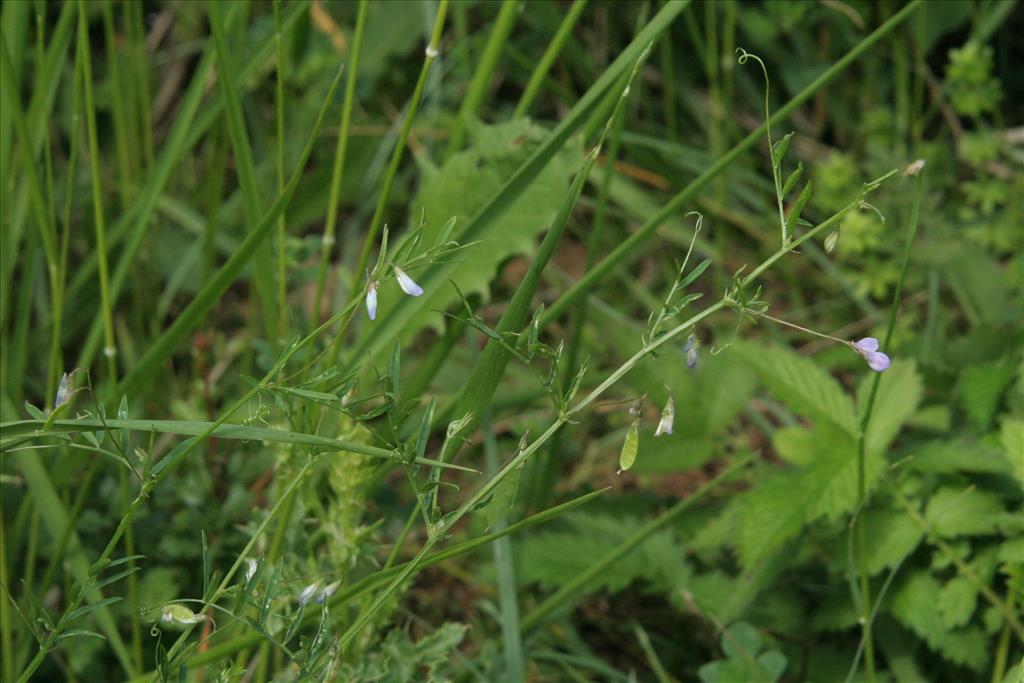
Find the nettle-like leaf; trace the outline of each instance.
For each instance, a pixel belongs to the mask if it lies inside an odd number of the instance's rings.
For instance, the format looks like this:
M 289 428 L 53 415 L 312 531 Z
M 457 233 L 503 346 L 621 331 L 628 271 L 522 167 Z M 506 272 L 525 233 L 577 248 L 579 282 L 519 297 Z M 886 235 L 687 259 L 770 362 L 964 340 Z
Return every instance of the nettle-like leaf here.
M 942 537 L 952 537 L 993 533 L 1004 512 L 1004 508 L 999 498 L 994 494 L 976 489 L 962 489 L 951 487 L 941 487 L 930 499 L 926 507 L 925 516 L 935 533 Z
M 771 434 L 773 449 L 782 459 L 791 464 L 804 466 L 809 465 L 813 462 L 818 445 L 813 431 L 802 427 L 782 427 Z
M 966 625 L 975 609 L 977 603 L 978 589 L 974 583 L 965 577 L 957 576 L 944 584 L 939 593 L 939 612 L 946 627 L 950 629 Z
M 888 370 L 881 374 L 880 381 L 865 440 L 865 449 L 867 453 L 878 454 L 884 453 L 903 425 L 916 411 L 922 397 L 922 382 L 913 361 L 902 361 L 898 360 L 893 362 Z M 873 376 L 865 375 L 858 390 L 858 408 L 861 415 L 864 410 Z
M 832 430 L 820 428 L 814 431 L 818 437 L 818 453 L 812 465 L 805 470 L 801 478 L 802 485 L 808 487 L 812 502 L 807 511 L 808 522 L 823 516 L 833 519 L 853 511 L 858 504 L 858 472 L 859 468 L 856 443 L 849 435 Z M 865 485 L 869 490 L 886 469 L 886 461 L 878 452 L 868 452 L 865 456 Z
M 823 517 L 833 519 L 850 513 L 856 508 L 858 497 L 858 465 L 856 445 L 852 436 L 826 422 L 810 430 L 793 430 L 783 439 L 787 448 L 807 449 L 789 457 L 805 462 L 806 466 L 769 477 L 753 490 L 737 499 L 739 522 L 738 547 L 742 566 L 748 570 L 781 547 L 783 543 L 798 534 L 803 525 Z M 885 470 L 886 462 L 882 456 L 876 453 L 866 455 L 865 470 L 866 482 L 869 489 Z M 797 431 L 806 432 L 797 437 Z
M 414 642 L 408 633 L 399 629 L 392 629 L 379 645 L 341 668 L 339 680 L 354 681 L 374 681 L 382 683 L 398 683 L 411 680 L 426 681 L 447 681 L 449 664 L 452 660 L 452 655 L 465 636 L 468 626 L 463 624 L 449 622 L 442 625 L 438 629 Z
M 911 469 L 921 472 L 945 474 L 968 472 L 1006 474 L 1010 469 L 1006 461 L 996 448 L 975 441 L 966 439 L 942 439 L 923 444 L 916 450 L 906 466 Z
M 851 435 L 857 435 L 858 423 L 853 403 L 836 380 L 818 364 L 788 349 L 776 346 L 768 347 L 748 342 L 737 341 L 734 347 L 738 355 L 754 369 L 771 392 L 789 403 L 793 409 L 813 419 L 827 422 Z
M 949 661 L 982 671 L 987 661 L 987 639 L 981 630 L 973 626 L 960 630 L 950 630 L 944 622 L 942 611 L 942 585 L 928 572 L 918 572 L 909 577 L 897 590 L 889 607 L 893 616 L 925 641 L 931 649 Z
M 894 510 L 869 510 L 864 514 L 865 534 L 869 546 L 868 569 L 872 576 L 886 569 L 892 569 L 917 548 L 923 536 L 922 528 L 906 512 Z
M 424 221 L 422 243 L 431 244 L 453 216 L 457 218 L 452 237 L 461 240 L 461 231 L 494 196 L 549 133 L 526 118 L 491 126 L 477 123 L 470 130 L 473 142 L 469 149 L 454 155 L 439 169 L 425 168 L 423 181 L 409 214 L 414 222 Z M 489 297 L 489 284 L 494 278 L 499 265 L 511 256 L 532 253 L 535 247 L 535 237 L 547 227 L 564 199 L 570 176 L 578 167 L 582 154 L 579 138 L 574 138 L 559 151 L 508 209 L 486 227 L 480 238 L 481 242 L 457 255 L 459 262 L 447 277 L 455 281 L 465 295 L 479 294 L 485 302 Z M 445 309 L 459 298 L 454 287 L 445 287 L 424 293 L 419 311 L 405 327 L 411 331 L 427 324 L 440 328 L 443 318 L 436 311 Z M 380 308 L 384 317 L 400 293 L 395 284 L 392 292 L 382 292 Z
M 940 649 L 945 631 L 939 612 L 939 592 L 941 587 L 937 579 L 927 572 L 918 572 L 913 574 L 902 583 L 893 596 L 890 610 L 896 618 L 926 642 L 934 650 Z
M 537 583 L 550 588 L 558 588 L 607 553 L 608 549 L 631 536 L 639 527 L 640 522 L 629 516 L 592 515 L 578 514 L 564 518 L 572 525 L 570 530 L 545 531 L 525 537 L 516 544 L 517 568 L 524 583 Z M 584 589 L 588 592 L 606 590 L 613 592 L 620 591 L 636 580 L 644 580 L 664 591 L 671 591 L 689 576 L 689 569 L 685 562 L 679 545 L 671 531 L 665 530 L 655 534 L 618 562 L 613 569 L 598 577 Z
M 779 473 L 765 479 L 757 488 L 735 499 L 740 511 L 739 516 L 740 521 L 737 540 L 740 562 L 745 571 L 749 571 L 771 554 L 779 550 L 785 542 L 798 534 L 804 523 L 807 509 L 813 502 L 815 494 L 810 487 L 803 485 L 799 476 L 791 473 Z
M 1003 448 L 1004 454 L 1012 469 L 1013 473 L 1020 482 L 1024 485 L 1024 420 L 1007 418 L 1003 420 L 1000 435 L 1000 441 Z
M 958 386 L 958 397 L 973 427 L 980 432 L 988 428 L 996 411 L 1001 396 L 1015 375 L 1015 367 L 1006 359 L 989 363 L 977 363 L 969 365 L 961 371 Z

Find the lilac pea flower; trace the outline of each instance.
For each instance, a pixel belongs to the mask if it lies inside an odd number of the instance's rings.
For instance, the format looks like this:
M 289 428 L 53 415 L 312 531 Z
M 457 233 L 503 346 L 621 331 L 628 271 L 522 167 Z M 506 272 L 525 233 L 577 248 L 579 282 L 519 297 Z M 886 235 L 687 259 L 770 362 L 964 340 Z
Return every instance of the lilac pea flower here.
M 54 410 L 67 402 L 71 394 L 70 388 L 71 380 L 71 376 L 64 372 L 58 386 L 54 402 Z
M 320 590 L 321 586 L 320 582 L 316 582 L 307 586 L 303 589 L 298 597 L 298 603 L 300 607 L 305 607 L 313 598 L 316 593 Z
M 670 394 L 668 399 L 662 412 L 661 417 L 655 432 L 655 437 L 664 434 L 672 435 L 673 431 L 675 412 L 674 403 L 674 399 Z
M 695 335 L 692 334 L 688 336 L 684 348 L 687 358 L 687 365 L 689 369 L 696 369 L 698 358 L 698 348 L 699 344 Z
M 369 320 L 375 320 L 377 312 L 377 282 L 374 280 L 369 283 L 365 302 Z
M 406 273 L 399 266 L 394 266 L 394 271 L 399 284 L 402 290 L 407 294 L 411 296 L 417 297 L 423 294 L 423 289 Z
M 871 369 L 877 372 L 882 372 L 890 367 L 890 359 L 885 353 L 878 351 L 879 346 L 879 342 L 876 338 L 868 337 L 850 343 L 851 348 L 863 357 L 866 361 Z
M 337 590 L 340 585 L 340 580 L 327 585 L 317 596 L 316 601 L 319 604 L 324 604 Z

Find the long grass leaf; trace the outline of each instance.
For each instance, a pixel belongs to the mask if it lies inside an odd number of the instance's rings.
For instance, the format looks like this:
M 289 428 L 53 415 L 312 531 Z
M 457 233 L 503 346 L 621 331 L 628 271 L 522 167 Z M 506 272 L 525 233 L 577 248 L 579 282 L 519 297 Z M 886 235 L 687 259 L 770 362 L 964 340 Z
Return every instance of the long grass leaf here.
M 640 228 L 620 244 L 548 308 L 542 320 L 542 326 L 546 326 L 556 319 L 574 303 L 591 291 L 617 268 L 625 265 L 633 254 L 654 235 L 656 229 L 670 216 L 679 211 L 695 198 L 698 192 L 718 176 L 744 153 L 750 149 L 763 138 L 767 125 L 767 121 L 749 134 L 670 200 Z M 862 41 L 784 105 L 770 118 L 770 122 L 778 123 L 835 78 L 872 47 L 909 17 L 921 4 L 922 0 L 913 0 Z
M 149 347 L 138 363 L 126 376 L 120 385 L 118 393 L 134 394 L 144 382 L 149 381 L 186 335 L 193 330 L 240 273 L 242 269 L 273 229 L 280 214 L 284 211 L 301 179 L 303 170 L 315 145 L 326 114 L 341 76 L 340 68 L 329 88 L 323 104 L 290 179 L 284 190 L 263 217 L 260 223 L 247 236 L 234 253 L 175 320 Z
M 572 109 L 528 159 L 516 171 L 488 203 L 462 230 L 456 237 L 463 243 L 486 239 L 487 232 L 494 219 L 503 213 L 529 185 L 540 171 L 551 161 L 573 133 L 585 125 L 589 116 L 607 91 L 625 71 L 631 67 L 642 52 L 679 14 L 689 4 L 689 0 L 670 0 L 636 36 L 577 102 Z M 405 323 L 425 305 L 424 298 L 403 297 L 387 317 L 376 321 L 369 334 L 362 339 L 348 359 L 346 365 L 347 371 L 353 369 L 368 356 L 388 347 L 401 332 Z M 456 265 L 443 263 L 436 263 L 424 270 L 418 282 L 427 291 L 435 290 L 443 285 Z

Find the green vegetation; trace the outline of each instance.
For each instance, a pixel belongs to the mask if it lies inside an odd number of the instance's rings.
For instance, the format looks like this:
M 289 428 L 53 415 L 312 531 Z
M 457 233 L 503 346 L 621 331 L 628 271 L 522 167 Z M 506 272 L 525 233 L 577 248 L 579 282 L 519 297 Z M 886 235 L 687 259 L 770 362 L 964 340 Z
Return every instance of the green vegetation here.
M 755 2 L 500 0 L 150 2 L 7 0 L 0 10 L 0 681 L 635 681 L 725 683 L 1021 683 L 1024 679 L 1024 98 L 1024 11 L 1015 0 Z

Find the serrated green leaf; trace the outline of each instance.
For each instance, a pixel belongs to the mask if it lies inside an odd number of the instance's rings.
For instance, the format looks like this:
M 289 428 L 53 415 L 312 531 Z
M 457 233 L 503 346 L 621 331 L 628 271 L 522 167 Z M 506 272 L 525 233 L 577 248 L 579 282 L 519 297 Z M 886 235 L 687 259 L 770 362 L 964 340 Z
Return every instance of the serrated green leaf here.
M 851 436 L 822 425 L 813 430 L 816 442 L 816 455 L 812 464 L 804 471 L 799 485 L 806 488 L 810 502 L 807 507 L 807 522 L 822 516 L 835 518 L 853 511 L 858 503 L 858 475 L 859 466 L 856 443 Z M 885 459 L 877 453 L 866 453 L 865 458 L 865 485 L 869 491 L 887 467 Z
M 947 660 L 978 672 L 984 671 L 990 664 L 988 640 L 985 635 L 979 628 L 972 626 L 962 630 L 948 632 L 943 639 L 942 646 L 938 651 L 941 656 Z
M 816 363 L 800 356 L 791 350 L 775 346 L 766 347 L 749 342 L 739 341 L 733 346 L 737 354 L 755 370 L 772 393 L 787 401 L 795 410 L 811 418 L 828 422 L 851 435 L 856 435 L 859 429 L 853 403 L 836 380 Z
M 523 583 L 537 583 L 548 588 L 558 588 L 607 554 L 608 549 L 631 537 L 641 525 L 641 521 L 631 515 L 591 515 L 578 513 L 564 517 L 569 529 L 539 532 L 525 537 L 515 543 L 517 570 Z M 664 530 L 655 533 L 615 564 L 614 569 L 596 577 L 582 589 L 581 594 L 604 590 L 614 593 L 622 590 L 637 580 L 643 580 L 665 592 L 676 590 L 681 582 L 688 579 L 690 570 L 686 564 L 681 548 L 671 530 Z
M 976 489 L 961 489 L 950 487 L 942 487 L 929 500 L 925 510 L 925 517 L 936 534 L 945 538 L 967 535 L 979 535 L 995 532 L 998 519 L 1005 511 L 999 498 L 994 494 Z
M 619 461 L 619 472 L 626 471 L 632 467 L 636 459 L 638 450 L 639 440 L 638 425 L 635 423 L 630 426 L 620 452 Z
M 771 436 L 773 449 L 782 459 L 791 464 L 798 465 L 808 465 L 813 462 L 817 445 L 815 437 L 811 430 L 801 427 L 783 427 L 773 432 Z
M 733 659 L 752 659 L 761 651 L 762 639 L 760 633 L 755 627 L 746 622 L 737 622 L 728 627 L 722 637 L 721 642 L 723 651 L 726 656 Z
M 961 372 L 958 384 L 958 394 L 961 404 L 974 428 L 980 432 L 985 431 L 991 423 L 1001 396 L 1015 375 L 1015 368 L 1011 363 L 1001 360 L 993 363 L 979 363 L 968 365 Z
M 927 572 L 917 572 L 909 577 L 895 592 L 890 608 L 893 616 L 924 640 L 932 650 L 940 650 L 946 632 L 938 610 L 938 602 L 940 586 L 937 580 Z
M 1009 471 L 1008 465 L 997 450 L 977 442 L 965 439 L 944 439 L 924 443 L 908 462 L 907 467 L 920 472 L 938 473 L 942 474 L 958 472 L 980 472 L 1004 474 Z
M 1007 418 L 1003 421 L 1000 433 L 1000 442 L 1003 448 L 1004 454 L 1011 467 L 1014 474 L 1020 482 L 1024 485 L 1024 420 Z
M 868 570 L 872 576 L 886 569 L 893 569 L 905 558 L 916 549 L 923 537 L 923 532 L 920 526 L 904 512 L 892 510 L 869 510 L 864 515 L 865 533 L 870 551 L 868 555 Z
M 491 126 L 477 123 L 471 130 L 473 142 L 470 148 L 454 155 L 439 169 L 425 169 L 423 181 L 409 214 L 425 220 L 423 240 L 432 244 L 456 217 L 454 239 L 465 240 L 465 230 L 472 225 L 472 220 L 502 188 L 505 183 L 542 143 L 548 132 L 525 118 Z M 535 249 L 535 236 L 549 224 L 564 198 L 570 176 L 579 163 L 581 152 L 579 139 L 575 139 L 564 145 L 507 209 L 493 220 L 479 236 L 481 243 L 464 251 L 443 278 L 454 280 L 466 296 L 478 295 L 486 302 L 490 294 L 489 282 L 495 277 L 499 265 L 513 255 L 529 254 Z M 440 313 L 457 300 L 456 291 L 447 285 L 431 289 L 429 280 L 421 283 L 428 291 L 416 301 L 418 311 L 404 326 L 411 333 L 425 324 L 440 328 L 443 319 Z M 387 316 L 402 295 L 395 286 L 382 288 L 379 318 Z
M 802 486 L 797 475 L 779 473 L 766 479 L 756 488 L 741 497 L 737 543 L 741 565 L 745 571 L 749 571 L 771 554 L 775 552 L 787 541 L 799 533 L 804 523 L 806 508 L 813 501 L 806 488 Z
M 871 454 L 883 454 L 906 421 L 916 412 L 923 390 L 921 378 L 916 370 L 914 362 L 897 360 L 892 363 L 889 369 L 880 376 L 879 385 L 865 440 L 865 451 Z M 860 385 L 858 393 L 858 410 L 863 413 L 871 383 L 875 375 L 865 376 Z
M 967 624 L 973 613 L 977 603 L 978 590 L 974 583 L 964 577 L 957 576 L 947 582 L 939 591 L 939 612 L 944 626 L 950 630 Z

